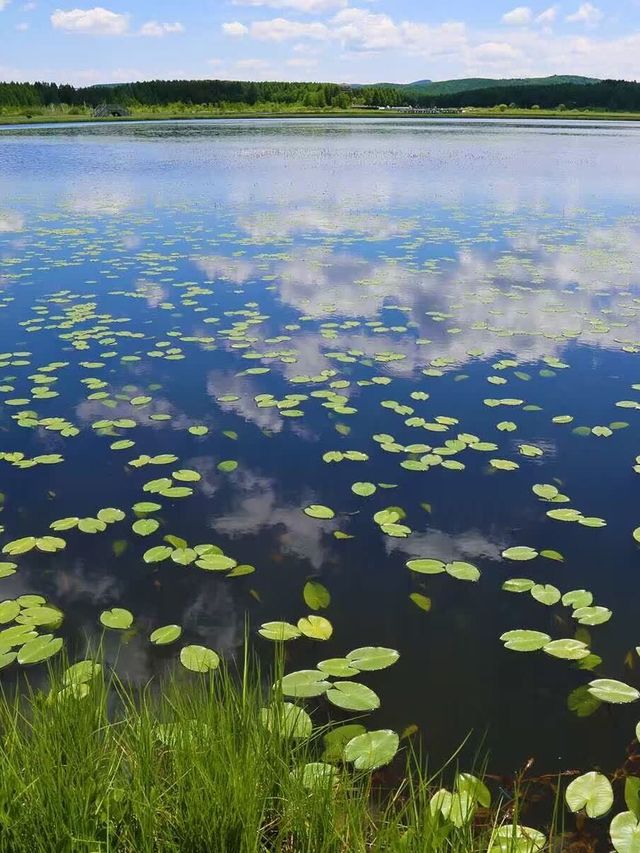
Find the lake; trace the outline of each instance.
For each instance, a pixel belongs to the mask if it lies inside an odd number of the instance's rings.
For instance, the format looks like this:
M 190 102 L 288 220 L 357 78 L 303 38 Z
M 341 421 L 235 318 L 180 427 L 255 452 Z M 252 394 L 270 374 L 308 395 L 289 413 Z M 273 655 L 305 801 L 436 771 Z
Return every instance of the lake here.
M 327 641 L 301 636 L 286 643 L 286 671 L 306 669 L 365 645 L 398 650 L 398 664 L 366 677 L 382 706 L 364 720 L 372 728 L 417 726 L 434 765 L 443 760 L 472 732 L 465 755 L 488 749 L 490 769 L 508 774 L 534 756 L 536 771 L 619 767 L 633 738 L 640 706 L 602 703 L 587 687 L 598 678 L 640 686 L 637 615 L 640 592 L 638 426 L 640 403 L 640 128 L 632 124 L 382 119 L 178 122 L 0 128 L 0 353 L 2 541 L 0 602 L 41 595 L 4 608 L 1 629 L 20 624 L 62 638 L 72 658 L 103 633 L 100 614 L 115 607 L 133 613 L 131 628 L 105 631 L 105 652 L 121 673 L 139 684 L 176 663 L 184 643 L 208 646 L 228 659 L 242 654 L 246 626 L 264 662 L 272 660 L 274 644 L 257 633 L 263 623 L 321 615 L 334 629 Z M 320 698 L 306 701 L 319 721 L 352 717 Z M 156 646 L 148 635 L 165 624 L 183 628 L 178 642 Z M 1 679 L 10 685 L 24 670 L 5 645 Z

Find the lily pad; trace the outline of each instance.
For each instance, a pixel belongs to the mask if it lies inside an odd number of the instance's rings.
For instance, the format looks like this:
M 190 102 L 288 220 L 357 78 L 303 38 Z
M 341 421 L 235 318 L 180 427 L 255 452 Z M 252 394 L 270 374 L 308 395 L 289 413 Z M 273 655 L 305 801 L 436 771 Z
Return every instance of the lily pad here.
M 597 679 L 590 682 L 588 688 L 590 693 L 601 701 L 606 703 L 619 704 L 626 704 L 634 702 L 640 698 L 640 692 L 626 683 L 611 679 Z
M 575 779 L 569 784 L 565 793 L 566 802 L 573 813 L 585 810 L 588 817 L 593 818 L 603 817 L 611 808 L 614 800 L 613 790 L 608 778 L 599 772 L 591 771 Z
M 150 641 L 156 645 L 166 645 L 176 641 L 182 635 L 182 628 L 178 625 L 168 625 L 155 629 L 150 636 Z
M 107 628 L 118 630 L 126 630 L 130 628 L 133 623 L 133 615 L 129 610 L 121 608 L 114 608 L 103 612 L 100 616 L 100 622 Z
M 352 763 L 357 770 L 370 771 L 390 763 L 396 755 L 399 745 L 399 738 L 396 732 L 389 730 L 379 730 L 358 735 L 348 742 L 344 748 L 343 756 L 345 761 Z
M 326 696 L 330 702 L 343 710 L 365 712 L 376 710 L 380 705 L 380 701 L 376 693 L 365 685 L 354 682 L 346 681 L 341 682 L 337 682 L 327 690 Z
M 304 509 L 304 513 L 308 516 L 315 519 L 328 520 L 333 519 L 335 515 L 334 511 L 328 507 L 321 505 L 310 505 Z
M 182 648 L 180 655 L 180 661 L 184 667 L 194 672 L 203 673 L 216 670 L 220 664 L 220 659 L 217 653 L 213 649 L 198 645 L 189 645 Z

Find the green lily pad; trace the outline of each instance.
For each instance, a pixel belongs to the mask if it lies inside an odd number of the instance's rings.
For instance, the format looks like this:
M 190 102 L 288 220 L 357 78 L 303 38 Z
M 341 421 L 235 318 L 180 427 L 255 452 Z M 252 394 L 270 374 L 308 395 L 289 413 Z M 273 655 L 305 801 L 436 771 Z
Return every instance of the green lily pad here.
M 280 642 L 299 638 L 301 634 L 297 627 L 289 623 L 275 621 L 262 624 L 259 630 L 260 635 L 267 639 Z
M 146 551 L 143 557 L 144 562 L 150 564 L 160 562 L 166 560 L 171 556 L 173 549 L 168 546 L 156 546 Z
M 325 641 L 330 639 L 333 633 L 333 628 L 330 622 L 323 617 L 315 615 L 311 615 L 300 619 L 297 624 L 298 630 L 305 636 L 312 639 Z
M 114 608 L 103 612 L 100 616 L 100 622 L 107 628 L 118 630 L 126 630 L 130 628 L 133 623 L 133 615 L 129 610 L 121 608 Z
M 636 689 L 622 682 L 611 679 L 597 679 L 589 683 L 588 689 L 591 694 L 603 702 L 615 704 L 625 704 L 637 701 L 640 697 L 640 692 Z
M 150 636 L 150 641 L 156 645 L 166 645 L 174 642 L 182 635 L 182 628 L 178 625 L 168 625 L 155 629 Z
M 588 817 L 593 818 L 603 817 L 611 808 L 614 800 L 613 790 L 608 778 L 600 773 L 591 771 L 575 779 L 569 784 L 565 793 L 565 799 L 568 806 L 574 813 L 584 809 Z
M 380 706 L 380 702 L 379 698 L 375 692 L 364 685 L 355 682 L 346 681 L 342 682 L 337 682 L 327 690 L 326 696 L 330 702 L 343 710 L 364 712 L 376 710 Z
M 331 597 L 329 591 L 320 583 L 316 581 L 308 581 L 303 590 L 303 598 L 308 607 L 313 610 L 318 610 L 326 608 L 330 605 Z
M 334 658 L 322 661 L 318 663 L 317 668 L 327 675 L 338 678 L 349 678 L 357 675 L 361 672 L 346 658 Z
M 333 519 L 335 515 L 334 511 L 328 507 L 321 505 L 310 505 L 304 509 L 304 513 L 308 516 L 315 519 L 328 520 Z
M 544 646 L 543 651 L 553 657 L 568 660 L 582 660 L 589 656 L 589 650 L 585 643 L 581 641 L 573 639 L 560 639 L 548 643 Z
M 376 492 L 377 488 L 373 483 L 365 482 L 356 482 L 351 486 L 352 491 L 357 495 L 363 497 L 368 497 L 372 495 Z
M 554 586 L 550 584 L 537 584 L 532 587 L 531 592 L 532 597 L 539 602 L 548 606 L 552 606 L 561 600 L 561 592 Z
M 391 666 L 397 662 L 400 656 L 396 650 L 383 647 L 361 647 L 350 652 L 345 656 L 358 670 L 365 671 L 376 671 L 385 669 Z
M 448 563 L 445 568 L 447 573 L 451 576 L 459 580 L 474 582 L 478 581 L 481 575 L 480 571 L 473 565 L 469 563 L 458 561 L 453 561 L 455 562 Z
M 617 853 L 640 853 L 640 821 L 636 815 L 630 811 L 625 811 L 617 815 L 612 819 L 610 827 L 610 834 L 612 843 Z
M 509 560 L 518 561 L 527 561 L 532 560 L 538 557 L 538 551 L 528 546 L 517 546 L 504 550 L 502 553 L 502 557 Z
M 137 534 L 144 537 L 148 536 L 157 531 L 160 525 L 158 521 L 154 519 L 138 519 L 132 526 L 132 530 Z
M 507 649 L 519 652 L 530 652 L 540 650 L 551 641 L 551 637 L 547 634 L 538 631 L 522 629 L 507 632 L 501 635 L 500 639 L 505 645 Z
M 310 737 L 313 730 L 313 726 L 311 718 L 305 710 L 291 703 L 281 701 L 261 710 L 261 721 L 270 731 L 280 733 L 286 737 L 297 739 L 304 739 Z
M 407 567 L 412 571 L 422 574 L 437 574 L 444 573 L 446 570 L 445 563 L 439 560 L 433 559 L 413 559 L 406 563 Z
M 343 755 L 344 760 L 353 764 L 357 770 L 370 771 L 388 764 L 392 761 L 398 751 L 399 743 L 399 736 L 393 730 L 379 730 L 357 735 L 345 745 Z
M 220 664 L 220 659 L 217 653 L 213 649 L 198 645 L 189 645 L 182 648 L 180 655 L 180 661 L 184 667 L 194 672 L 203 673 L 216 670 Z
M 63 638 L 56 638 L 50 634 L 46 634 L 27 641 L 20 649 L 17 656 L 18 663 L 22 665 L 30 665 L 39 663 L 48 659 L 60 651 L 63 645 Z
M 332 686 L 329 682 L 325 680 L 325 674 L 317 670 L 303 670 L 297 672 L 291 673 L 283 677 L 280 683 L 280 688 L 283 695 L 301 698 L 310 698 L 319 696 L 325 693 Z

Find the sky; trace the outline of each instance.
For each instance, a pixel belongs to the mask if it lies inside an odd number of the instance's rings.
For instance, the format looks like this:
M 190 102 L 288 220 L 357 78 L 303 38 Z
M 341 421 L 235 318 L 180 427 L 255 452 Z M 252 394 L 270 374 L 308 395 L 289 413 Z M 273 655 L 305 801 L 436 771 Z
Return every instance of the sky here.
M 312 80 L 343 83 L 408 82 L 424 79 L 438 80 L 473 76 L 502 77 L 570 74 L 631 79 L 640 78 L 640 0 L 537 0 L 521 5 L 508 0 L 103 0 L 104 6 L 72 0 L 0 0 L 0 80 L 44 80 L 85 85 L 149 79 L 204 78 L 255 80 Z

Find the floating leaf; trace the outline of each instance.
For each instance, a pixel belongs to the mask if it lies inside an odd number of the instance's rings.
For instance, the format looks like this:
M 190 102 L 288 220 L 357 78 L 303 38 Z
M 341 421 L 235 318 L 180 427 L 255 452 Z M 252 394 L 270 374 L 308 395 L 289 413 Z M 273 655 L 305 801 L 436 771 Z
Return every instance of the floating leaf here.
M 584 810 L 589 818 L 598 818 L 604 815 L 611 809 L 614 799 L 613 789 L 607 777 L 599 773 L 591 771 L 575 779 L 569 784 L 565 793 L 566 803 L 573 813 Z
M 446 570 L 445 563 L 439 560 L 431 559 L 414 559 L 407 562 L 407 567 L 413 571 L 422 574 L 437 574 L 444 573 Z
M 301 698 L 310 698 L 319 696 L 325 693 L 332 685 L 325 680 L 325 674 L 317 670 L 303 670 L 285 675 L 280 682 L 280 689 L 284 695 Z
M 284 702 L 275 704 L 261 710 L 261 722 L 272 732 L 277 732 L 289 738 L 301 739 L 310 737 L 313 730 L 312 720 L 305 710 L 291 703 Z
M 400 656 L 396 650 L 383 647 L 362 647 L 349 652 L 346 657 L 358 670 L 365 671 L 376 671 L 385 669 L 396 663 Z
M 426 612 L 430 611 L 432 606 L 432 602 L 430 598 L 420 593 L 415 592 L 410 594 L 409 599 L 418 607 L 422 610 Z
M 458 561 L 453 561 L 455 562 L 448 563 L 445 568 L 447 573 L 458 580 L 477 582 L 481 575 L 480 571 L 473 565 L 469 563 Z
M 24 665 L 30 665 L 39 663 L 48 659 L 57 653 L 62 648 L 63 642 L 62 638 L 56 638 L 50 634 L 46 634 L 27 641 L 22 647 L 18 653 L 17 658 L 19 664 Z
M 304 513 L 308 516 L 312 518 L 324 520 L 329 520 L 335 517 L 334 511 L 328 507 L 321 505 L 310 505 L 304 509 Z
M 363 497 L 368 497 L 372 495 L 376 492 L 377 488 L 373 483 L 365 482 L 356 482 L 351 486 L 352 491 L 357 495 Z
M 154 519 L 138 519 L 132 526 L 132 530 L 137 534 L 144 537 L 148 536 L 157 531 L 160 525 L 158 521 Z
M 156 546 L 146 551 L 143 557 L 144 562 L 149 564 L 163 561 L 167 559 L 171 556 L 173 549 L 167 546 Z
M 617 853 L 640 853 L 640 821 L 632 811 L 626 811 L 617 815 L 612 819 L 610 827 L 610 834 L 612 843 Z
M 287 622 L 274 622 L 264 623 L 259 630 L 259 634 L 267 639 L 275 641 L 285 641 L 298 638 L 301 634 L 297 627 Z
M 518 561 L 527 561 L 532 560 L 538 557 L 538 552 L 532 548 L 525 546 L 517 546 L 504 550 L 502 553 L 502 557 L 509 560 Z
M 203 673 L 216 670 L 220 664 L 220 659 L 217 653 L 213 649 L 198 645 L 189 645 L 182 648 L 180 655 L 180 661 L 184 667 L 194 672 Z
M 342 682 L 337 682 L 327 690 L 326 696 L 331 703 L 344 710 L 366 712 L 376 710 L 380 705 L 380 701 L 376 693 L 372 690 L 364 685 L 355 682 L 346 681 Z
M 561 639 L 550 642 L 544 646 L 543 651 L 551 656 L 562 659 L 569 660 L 581 660 L 585 658 L 589 655 L 589 650 L 585 643 L 574 639 Z
M 532 587 L 531 592 L 532 597 L 539 602 L 548 606 L 556 604 L 561 598 L 561 593 L 556 587 L 550 584 L 537 584 Z
M 311 615 L 300 619 L 297 624 L 298 630 L 305 636 L 317 640 L 329 640 L 333 633 L 333 628 L 330 622 L 322 616 Z
M 182 628 L 178 625 L 168 625 L 155 629 L 150 636 L 150 641 L 156 645 L 167 645 L 177 640 L 182 635 Z
M 540 650 L 551 641 L 551 637 L 543 632 L 523 629 L 518 629 L 507 632 L 501 635 L 500 639 L 505 645 L 507 649 L 520 652 L 530 652 Z
M 388 764 L 392 761 L 398 751 L 399 741 L 398 735 L 393 730 L 379 730 L 358 735 L 348 742 L 344 748 L 343 756 L 345 761 L 353 763 L 357 770 L 369 771 Z
M 615 704 L 625 704 L 637 701 L 640 697 L 640 692 L 634 688 L 620 681 L 609 679 L 597 679 L 589 683 L 589 692 L 598 699 L 603 702 Z
M 308 607 L 313 610 L 318 610 L 326 608 L 329 606 L 331 599 L 330 593 L 321 583 L 314 581 L 308 581 L 303 590 L 303 598 Z
M 100 616 L 100 622 L 107 628 L 121 630 L 125 630 L 131 627 L 133 623 L 133 615 L 129 610 L 121 608 L 114 608 L 103 612 Z

